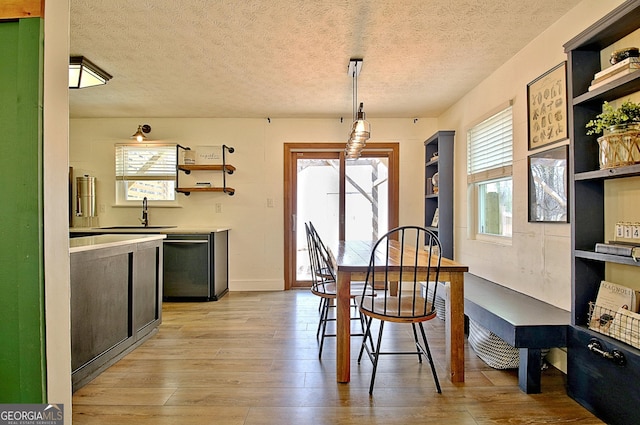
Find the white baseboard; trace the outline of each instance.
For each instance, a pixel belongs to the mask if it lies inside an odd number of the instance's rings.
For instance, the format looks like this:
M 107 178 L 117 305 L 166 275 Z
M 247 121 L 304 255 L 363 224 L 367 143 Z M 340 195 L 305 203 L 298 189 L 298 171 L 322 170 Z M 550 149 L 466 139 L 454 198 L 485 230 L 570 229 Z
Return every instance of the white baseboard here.
M 280 291 L 284 290 L 284 281 L 275 279 L 273 280 L 263 280 L 259 281 L 253 280 L 233 280 L 229 282 L 229 292 L 250 291 Z

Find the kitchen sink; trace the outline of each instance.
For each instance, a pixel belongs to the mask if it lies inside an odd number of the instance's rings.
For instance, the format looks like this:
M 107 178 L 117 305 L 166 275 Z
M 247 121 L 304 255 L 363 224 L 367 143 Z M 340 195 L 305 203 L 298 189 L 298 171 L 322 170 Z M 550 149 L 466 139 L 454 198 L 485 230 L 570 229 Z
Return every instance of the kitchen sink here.
M 112 230 L 125 229 L 157 229 L 174 228 L 178 226 L 174 225 L 151 225 L 147 226 L 139 225 L 118 225 L 114 226 L 103 226 L 96 228 L 99 229 L 108 229 Z

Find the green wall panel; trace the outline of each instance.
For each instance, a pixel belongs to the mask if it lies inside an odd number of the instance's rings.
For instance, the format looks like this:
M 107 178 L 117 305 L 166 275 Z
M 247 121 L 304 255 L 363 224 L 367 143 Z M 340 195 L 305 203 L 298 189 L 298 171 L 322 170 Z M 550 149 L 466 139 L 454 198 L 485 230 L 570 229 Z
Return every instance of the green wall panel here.
M 2 202 L 0 221 L 0 329 L 0 403 L 41 403 L 46 401 L 46 374 L 44 336 L 44 311 L 42 222 L 42 64 L 43 48 L 42 21 L 39 17 L 0 23 L 0 144 L 0 198 Z

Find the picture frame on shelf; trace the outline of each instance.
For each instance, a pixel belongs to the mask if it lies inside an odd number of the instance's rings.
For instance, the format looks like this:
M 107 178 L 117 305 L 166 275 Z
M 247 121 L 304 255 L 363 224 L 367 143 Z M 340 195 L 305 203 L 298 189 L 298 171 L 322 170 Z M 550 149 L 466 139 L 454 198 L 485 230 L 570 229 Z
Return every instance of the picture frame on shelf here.
M 568 138 L 568 116 L 567 93 L 567 72 L 566 61 L 564 61 L 527 84 L 528 149 L 531 151 Z
M 568 145 L 564 145 L 529 155 L 528 160 L 528 222 L 568 223 Z
M 439 223 L 439 210 L 440 209 L 436 208 L 434 214 L 431 225 L 431 227 L 438 227 Z

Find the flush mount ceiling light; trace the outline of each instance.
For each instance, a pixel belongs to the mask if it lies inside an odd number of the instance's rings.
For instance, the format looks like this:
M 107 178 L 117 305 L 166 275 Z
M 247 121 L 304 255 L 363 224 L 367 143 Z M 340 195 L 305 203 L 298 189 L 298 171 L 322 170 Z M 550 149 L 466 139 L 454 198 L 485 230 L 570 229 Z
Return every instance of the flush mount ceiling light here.
M 106 84 L 112 77 L 111 75 L 94 64 L 83 56 L 75 56 L 70 58 L 69 67 L 69 88 L 77 89 Z
M 364 148 L 368 139 L 370 138 L 371 128 L 370 124 L 365 118 L 365 114 L 363 110 L 363 102 L 358 105 L 357 94 L 357 78 L 361 71 L 363 59 L 351 59 L 349 64 L 348 73 L 353 78 L 353 123 L 349 139 L 346 146 L 345 151 L 346 157 L 350 159 L 356 159 L 360 157 L 361 152 Z
M 135 139 L 139 142 L 143 142 L 146 138 L 145 134 L 148 134 L 151 130 L 151 129 L 150 125 L 146 124 L 142 125 L 139 125 L 137 131 L 130 138 Z

